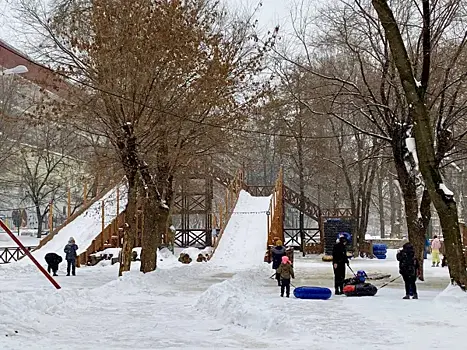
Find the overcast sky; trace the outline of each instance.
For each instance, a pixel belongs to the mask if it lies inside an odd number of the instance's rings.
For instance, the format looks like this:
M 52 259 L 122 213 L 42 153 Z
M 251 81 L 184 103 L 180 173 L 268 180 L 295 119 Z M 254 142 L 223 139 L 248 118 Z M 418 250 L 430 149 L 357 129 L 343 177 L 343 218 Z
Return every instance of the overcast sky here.
M 257 15 L 259 26 L 262 30 L 270 30 L 278 23 L 285 32 L 290 26 L 290 12 L 292 5 L 300 0 L 223 0 L 230 6 L 237 9 L 244 8 L 250 10 L 254 9 L 260 1 L 263 2 Z M 0 38 L 11 45 L 16 47 L 21 50 L 26 50 L 24 43 L 27 38 L 21 33 L 21 23 L 16 18 L 14 10 L 14 4 L 18 2 L 14 0 L 0 0 Z

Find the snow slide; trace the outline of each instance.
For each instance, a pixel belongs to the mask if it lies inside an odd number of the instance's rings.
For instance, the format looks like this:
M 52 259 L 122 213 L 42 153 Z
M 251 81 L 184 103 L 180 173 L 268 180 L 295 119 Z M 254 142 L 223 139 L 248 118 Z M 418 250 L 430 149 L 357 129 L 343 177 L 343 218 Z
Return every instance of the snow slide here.
M 270 197 L 254 197 L 242 189 L 230 219 L 225 229 L 214 254 L 210 261 L 220 266 L 227 266 L 235 269 L 250 268 L 256 265 L 260 265 L 263 261 L 268 236 L 267 221 L 267 212 L 269 209 Z
M 77 250 L 78 255 L 86 251 L 93 241 L 100 233 L 102 229 L 102 219 L 101 215 L 102 211 L 102 201 L 104 201 L 104 220 L 105 226 L 109 225 L 117 215 L 117 187 L 111 190 L 100 200 L 94 203 L 84 212 L 63 228 L 47 243 L 39 249 L 33 252 L 33 256 L 42 263 L 46 254 L 53 251 L 64 258 L 64 248 L 70 237 L 74 237 L 79 249 Z M 125 185 L 120 185 L 119 192 L 120 192 L 119 209 L 120 214 L 125 209 L 127 201 L 127 193 Z M 31 263 L 30 259 L 25 258 L 19 261 Z

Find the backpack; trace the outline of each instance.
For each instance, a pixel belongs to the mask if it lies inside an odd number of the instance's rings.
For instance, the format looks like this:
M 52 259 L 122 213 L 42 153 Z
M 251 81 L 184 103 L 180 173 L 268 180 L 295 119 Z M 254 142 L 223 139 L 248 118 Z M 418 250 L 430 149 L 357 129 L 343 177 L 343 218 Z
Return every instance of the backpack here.
M 402 275 L 416 276 L 416 267 L 415 254 L 413 250 L 409 249 L 408 249 L 401 252 L 399 268 Z

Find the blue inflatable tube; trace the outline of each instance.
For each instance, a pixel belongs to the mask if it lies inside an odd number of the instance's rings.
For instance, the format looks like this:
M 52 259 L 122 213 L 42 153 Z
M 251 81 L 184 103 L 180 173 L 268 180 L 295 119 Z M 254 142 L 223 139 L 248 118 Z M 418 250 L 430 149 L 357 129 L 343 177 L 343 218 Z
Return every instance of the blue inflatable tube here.
M 330 289 L 321 287 L 314 287 L 305 286 L 301 287 L 298 287 L 294 289 L 293 293 L 296 298 L 303 299 L 328 300 L 331 297 L 332 293 Z

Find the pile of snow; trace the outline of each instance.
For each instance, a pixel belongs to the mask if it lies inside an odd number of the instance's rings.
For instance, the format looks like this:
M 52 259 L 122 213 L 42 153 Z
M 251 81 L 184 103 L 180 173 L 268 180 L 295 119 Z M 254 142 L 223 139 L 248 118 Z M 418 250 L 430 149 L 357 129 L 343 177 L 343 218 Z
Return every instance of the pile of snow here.
M 224 323 L 231 324 L 245 328 L 285 335 L 294 327 L 287 314 L 279 312 L 265 301 L 261 299 L 260 294 L 265 287 L 260 281 L 267 280 L 269 269 L 260 268 L 256 270 L 241 272 L 233 276 L 232 278 L 211 286 L 199 297 L 195 306 L 199 311 L 206 312 L 211 316 L 218 318 Z
M 220 240 L 217 248 L 210 262 L 223 266 L 227 266 L 233 269 L 238 269 L 249 268 L 262 264 L 267 243 L 268 231 L 268 218 L 266 213 L 269 209 L 270 201 L 270 197 L 254 197 L 242 189 L 237 204 Z
M 463 292 L 457 285 L 449 285 L 446 289 L 436 296 L 435 301 L 436 302 L 444 304 L 448 303 L 451 304 L 458 304 L 463 305 L 463 310 L 467 313 L 467 292 Z
M 64 248 L 70 237 L 74 237 L 79 248 L 77 252 L 79 254 L 85 252 L 95 238 L 98 236 L 102 229 L 102 220 L 101 216 L 102 210 L 101 205 L 104 200 L 104 220 L 105 226 L 109 225 L 117 215 L 116 211 L 117 203 L 117 187 L 107 193 L 103 198 L 92 205 L 83 213 L 63 228 L 46 244 L 41 248 L 33 253 L 34 257 L 42 262 L 47 253 L 54 252 L 64 257 Z M 127 193 L 125 185 L 120 185 L 119 214 L 125 209 L 127 199 Z M 26 262 L 31 263 L 29 259 L 21 259 L 18 263 Z

